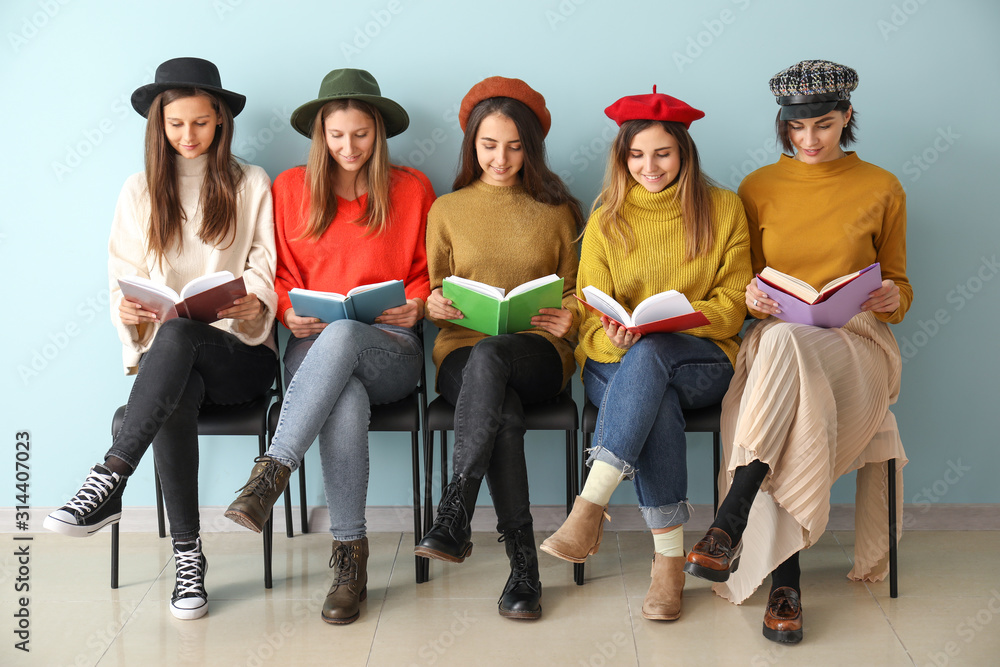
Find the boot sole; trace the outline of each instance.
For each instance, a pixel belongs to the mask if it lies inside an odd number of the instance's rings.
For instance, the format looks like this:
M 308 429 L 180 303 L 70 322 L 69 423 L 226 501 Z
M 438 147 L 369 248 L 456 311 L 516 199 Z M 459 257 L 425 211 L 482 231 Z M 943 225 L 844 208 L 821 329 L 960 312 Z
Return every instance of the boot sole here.
M 802 641 L 803 634 L 802 630 L 781 631 L 768 628 L 766 624 L 763 624 L 763 635 L 769 640 L 780 643 L 796 644 Z
M 543 542 L 539 547 L 540 550 L 553 556 L 572 563 L 585 563 L 588 556 L 596 554 L 600 545 L 599 544 L 583 557 L 579 557 L 573 556 L 559 552 L 550 546 Z
M 649 614 L 645 611 L 641 611 L 643 618 L 650 620 L 659 621 L 672 621 L 676 620 L 681 616 L 680 612 L 674 615 L 656 614 Z
M 738 568 L 740 559 L 738 556 L 733 562 L 731 568 L 724 570 L 714 570 L 692 562 L 687 562 L 682 570 L 686 573 L 715 583 L 722 583 L 727 581 L 731 573 L 735 573 Z
M 258 525 L 250 516 L 240 511 L 234 510 L 227 510 L 224 514 L 225 517 L 236 523 L 257 533 L 262 533 L 262 526 Z
M 462 555 L 458 557 L 423 546 L 417 545 L 414 550 L 414 554 L 419 557 L 454 563 L 461 563 L 472 554 L 473 545 L 470 543 L 468 547 Z
M 507 611 L 501 608 L 499 610 L 499 615 L 505 618 L 524 620 L 536 620 L 540 619 L 542 615 L 541 606 L 537 611 L 527 612 L 519 612 Z
M 44 528 L 53 532 L 73 537 L 89 537 L 108 525 L 120 522 L 121 513 L 119 512 L 106 518 L 100 523 L 92 525 L 75 525 L 67 523 L 49 516 L 44 519 L 43 524 Z
M 360 607 L 358 611 L 354 616 L 343 618 L 329 618 L 321 612 L 321 617 L 323 621 L 329 624 L 342 625 L 350 624 L 356 621 L 360 615 Z M 367 597 L 367 586 L 362 591 L 359 597 L 359 603 L 365 601 Z

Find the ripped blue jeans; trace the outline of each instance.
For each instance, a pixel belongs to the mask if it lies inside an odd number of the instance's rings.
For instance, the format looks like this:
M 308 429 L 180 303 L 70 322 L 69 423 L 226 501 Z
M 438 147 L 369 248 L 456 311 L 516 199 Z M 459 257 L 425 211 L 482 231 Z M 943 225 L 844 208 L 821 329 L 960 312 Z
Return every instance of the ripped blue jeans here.
M 633 479 L 641 511 L 649 529 L 661 529 L 685 523 L 691 515 L 687 501 L 687 475 L 683 409 L 703 407 L 721 402 L 733 375 L 733 366 L 723 351 L 710 340 L 679 333 L 646 335 L 627 351 L 620 363 L 600 363 L 587 358 L 582 372 L 587 398 L 600 408 L 594 442 L 588 462 L 603 461 L 622 471 L 623 477 Z

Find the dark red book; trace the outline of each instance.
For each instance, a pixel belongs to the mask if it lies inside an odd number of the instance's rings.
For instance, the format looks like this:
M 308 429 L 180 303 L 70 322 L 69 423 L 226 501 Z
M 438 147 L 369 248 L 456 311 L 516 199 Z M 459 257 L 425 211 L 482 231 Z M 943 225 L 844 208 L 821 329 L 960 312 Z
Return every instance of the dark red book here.
M 126 299 L 140 303 L 144 308 L 156 313 L 161 323 L 177 317 L 182 317 L 211 324 L 220 319 L 216 313 L 232 306 L 237 299 L 247 295 L 245 284 L 243 277 L 235 278 L 230 271 L 222 271 L 196 278 L 183 287 L 179 294 L 169 287 L 139 276 L 128 276 L 119 278 L 118 283 Z

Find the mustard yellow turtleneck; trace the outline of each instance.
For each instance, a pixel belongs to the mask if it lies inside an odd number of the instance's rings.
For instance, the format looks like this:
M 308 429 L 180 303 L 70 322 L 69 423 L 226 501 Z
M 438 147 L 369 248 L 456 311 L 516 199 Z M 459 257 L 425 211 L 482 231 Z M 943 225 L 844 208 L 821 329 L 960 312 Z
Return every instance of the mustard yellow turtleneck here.
M 685 262 L 685 240 L 680 202 L 676 199 L 677 184 L 657 193 L 650 193 L 636 183 L 628 192 L 620 213 L 634 231 L 634 242 L 629 252 L 616 240 L 603 235 L 599 222 L 600 208 L 592 214 L 584 235 L 577 284 L 578 296 L 582 297 L 582 287 L 592 285 L 612 296 L 631 311 L 645 298 L 670 289 L 684 293 L 695 308 L 704 312 L 711 324 L 684 332 L 713 340 L 734 362 L 739 344 L 739 331 L 746 313 L 744 302 L 745 287 L 751 278 L 749 244 L 746 219 L 742 204 L 734 192 L 717 188 L 710 189 L 715 238 L 712 246 L 705 254 Z M 603 363 L 618 363 L 626 352 L 611 344 L 601 326 L 599 316 L 586 309 L 582 314 L 576 358 L 581 367 L 587 358 Z
M 901 322 L 912 301 L 913 291 L 906 275 L 906 209 L 905 194 L 898 180 L 890 172 L 863 161 L 852 151 L 842 158 L 816 164 L 807 164 L 783 154 L 776 163 L 758 169 L 745 178 L 739 189 L 749 223 L 752 263 L 755 274 L 767 265 L 801 279 L 818 289 L 831 280 L 879 262 L 883 279 L 892 279 L 900 289 L 900 306 L 892 313 L 873 313 L 877 318 L 888 323 Z

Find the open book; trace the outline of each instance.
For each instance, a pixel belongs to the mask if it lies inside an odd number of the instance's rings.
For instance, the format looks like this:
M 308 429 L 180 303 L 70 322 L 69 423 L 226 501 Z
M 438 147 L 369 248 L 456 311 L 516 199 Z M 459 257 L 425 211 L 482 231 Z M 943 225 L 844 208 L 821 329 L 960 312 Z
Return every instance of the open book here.
M 868 300 L 870 293 L 882 285 L 880 266 L 877 262 L 861 270 L 841 277 L 829 282 L 817 291 L 808 284 L 801 280 L 767 267 L 757 275 L 760 289 L 779 305 L 782 312 L 774 316 L 786 321 L 828 328 L 841 327 L 861 311 L 861 305 Z
M 350 319 L 370 324 L 386 310 L 404 305 L 406 301 L 404 283 L 400 280 L 392 280 L 383 282 L 359 286 L 352 289 L 345 295 L 337 293 L 294 288 L 288 292 L 296 316 L 303 317 L 314 317 L 326 323 L 344 319 Z
M 513 333 L 533 328 L 530 321 L 543 308 L 561 308 L 564 279 L 554 274 L 520 284 L 505 294 L 503 289 L 453 275 L 443 280 L 442 291 L 444 297 L 453 301 L 452 306 L 462 312 L 465 318 L 448 321 L 490 335 Z
M 182 288 L 179 294 L 170 287 L 139 276 L 124 276 L 117 279 L 124 296 L 128 300 L 140 303 L 143 307 L 156 313 L 161 323 L 176 317 L 182 317 L 211 324 L 219 319 L 217 313 L 232 306 L 237 299 L 247 295 L 243 277 L 235 278 L 230 271 L 221 271 L 193 279 Z
M 670 290 L 653 295 L 640 302 L 631 314 L 619 303 L 610 296 L 594 286 L 587 286 L 581 289 L 586 299 L 579 299 L 586 307 L 608 317 L 631 332 L 640 334 L 677 332 L 710 324 L 706 316 L 700 311 L 695 311 L 685 295 L 675 290 Z

